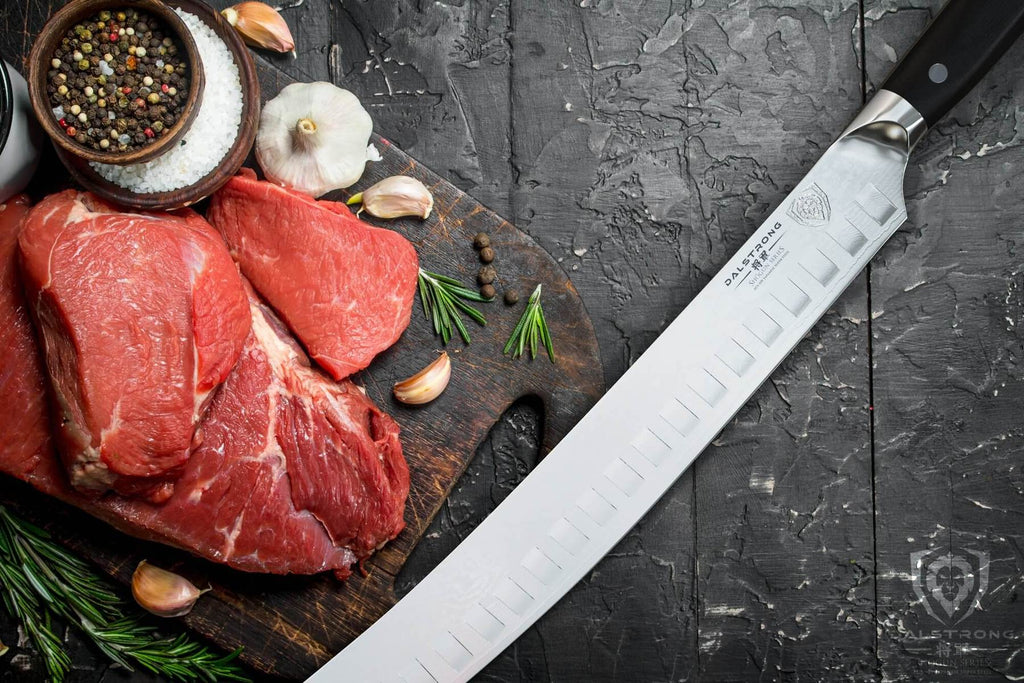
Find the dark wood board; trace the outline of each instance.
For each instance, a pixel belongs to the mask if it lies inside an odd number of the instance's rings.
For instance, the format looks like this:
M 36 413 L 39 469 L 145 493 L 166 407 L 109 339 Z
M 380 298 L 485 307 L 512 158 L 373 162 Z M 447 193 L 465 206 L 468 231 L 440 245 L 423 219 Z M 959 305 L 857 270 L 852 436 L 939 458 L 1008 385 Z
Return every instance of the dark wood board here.
M 398 422 L 412 483 L 405 516 L 407 529 L 363 565 L 366 576 L 355 575 L 342 584 L 331 577 L 279 577 L 246 575 L 174 552 L 118 537 L 115 533 L 78 520 L 73 510 L 53 514 L 53 502 L 20 488 L 7 498 L 25 513 L 124 582 L 140 559 L 153 558 L 213 588 L 184 620 L 191 628 L 228 650 L 244 646 L 243 660 L 259 672 L 287 678 L 305 678 L 369 626 L 395 602 L 394 581 L 403 564 L 488 432 L 511 405 L 524 397 L 534 397 L 543 412 L 542 452 L 549 451 L 603 393 L 603 375 L 595 333 L 580 297 L 558 264 L 528 236 L 379 136 L 373 137 L 384 160 L 372 163 L 350 192 L 359 191 L 386 177 L 400 174 L 416 177 L 430 188 L 436 204 L 428 220 L 369 221 L 400 231 L 414 243 L 424 268 L 456 277 L 473 287 L 480 263 L 471 238 L 480 231 L 490 234 L 498 275 L 497 290 L 514 289 L 520 293 L 520 303 L 507 307 L 500 299 L 478 305 L 489 321 L 485 328 L 467 320 L 472 342 L 467 346 L 458 337 L 445 347 L 452 359 L 452 380 L 442 396 L 427 406 L 405 407 L 392 398 L 392 384 L 422 369 L 443 348 L 417 302 L 411 324 L 397 344 L 380 355 L 369 368 L 354 378 Z M 556 363 L 544 356 L 514 360 L 501 351 L 536 284 L 544 284 L 542 300 L 555 346 Z M 257 67 L 265 100 L 295 80 L 264 60 Z M 43 181 L 48 190 L 55 180 L 50 176 Z M 337 193 L 327 198 L 344 199 L 348 193 Z

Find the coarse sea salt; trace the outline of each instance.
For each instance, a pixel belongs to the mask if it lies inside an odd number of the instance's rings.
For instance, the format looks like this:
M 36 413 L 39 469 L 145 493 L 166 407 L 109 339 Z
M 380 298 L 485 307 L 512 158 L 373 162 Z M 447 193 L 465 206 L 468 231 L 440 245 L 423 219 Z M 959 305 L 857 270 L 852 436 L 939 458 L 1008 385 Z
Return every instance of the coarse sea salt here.
M 140 194 L 171 191 L 192 185 L 214 171 L 227 154 L 237 138 L 241 123 L 243 103 L 241 80 L 238 69 L 227 46 L 209 26 L 197 16 L 179 9 L 174 9 L 192 33 L 201 60 L 205 77 L 205 85 L 200 106 L 190 127 L 174 147 L 157 158 L 145 163 L 124 166 L 92 162 L 91 167 L 103 178 L 119 186 Z

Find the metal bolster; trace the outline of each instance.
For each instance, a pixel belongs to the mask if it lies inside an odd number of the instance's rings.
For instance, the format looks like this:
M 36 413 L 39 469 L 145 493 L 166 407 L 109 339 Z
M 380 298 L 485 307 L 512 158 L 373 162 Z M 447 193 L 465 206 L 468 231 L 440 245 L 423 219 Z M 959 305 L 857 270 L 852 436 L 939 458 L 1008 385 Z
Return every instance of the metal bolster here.
M 843 133 L 843 137 L 850 134 L 871 124 L 895 124 L 901 127 L 906 133 L 909 150 L 912 150 L 928 130 L 924 117 L 906 100 L 894 92 L 882 89 L 868 102 Z

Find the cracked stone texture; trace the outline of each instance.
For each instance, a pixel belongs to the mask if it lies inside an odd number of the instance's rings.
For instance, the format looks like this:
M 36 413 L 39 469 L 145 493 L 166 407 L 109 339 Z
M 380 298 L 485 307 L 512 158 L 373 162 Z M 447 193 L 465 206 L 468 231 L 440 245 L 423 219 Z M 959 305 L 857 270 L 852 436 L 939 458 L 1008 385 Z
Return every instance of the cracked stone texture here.
M 922 145 L 908 170 L 909 222 L 671 491 L 585 580 L 479 676 L 480 681 L 566 681 L 925 680 L 943 673 L 954 679 L 1003 680 L 1024 675 L 1024 617 L 1018 599 L 1024 568 L 1020 517 L 1023 511 L 1020 357 L 1024 278 L 1015 250 L 1021 236 L 1024 45 L 1020 45 Z M 533 236 L 560 261 L 580 290 L 597 327 L 608 383 L 618 378 L 800 179 L 923 28 L 939 0 L 687 0 L 584 0 L 572 3 L 519 0 L 308 0 L 284 11 L 299 46 L 297 56 L 271 59 L 295 78 L 331 80 L 356 92 L 371 111 L 377 131 Z M 536 461 L 539 433 L 537 407 L 524 401 L 501 419 L 400 577 L 398 593 L 409 590 L 522 480 Z M 980 640 L 915 634 L 945 627 L 928 616 L 910 586 L 909 554 L 929 547 L 989 552 L 989 590 L 963 627 L 1011 633 Z M 72 680 L 139 680 L 102 668 L 96 654 L 71 637 L 76 665 Z M 18 660 L 0 680 L 25 680 L 39 674 L 23 648 L 15 648 Z M 21 27 L 25 8 L 0 6 L 0 25 Z M 17 643 L 9 622 L 2 622 L 0 640 Z M 943 658 L 943 643 L 968 647 Z M 50 11 L 34 0 L 27 11 Z
M 1017 249 L 1024 239 L 1021 170 L 1024 166 L 1024 43 L 1018 42 L 982 83 L 927 136 L 913 157 L 906 178 L 909 221 L 874 260 L 871 277 L 874 390 L 879 643 L 880 675 L 887 680 L 1020 680 L 1024 674 L 1024 608 L 1020 601 L 1024 575 L 1024 476 L 1021 455 L 1024 450 L 1022 360 L 1024 349 L 1024 267 Z M 911 552 L 929 549 L 961 555 L 988 553 L 988 586 L 975 613 L 953 626 L 927 615 L 909 581 Z M 894 3 L 866 2 L 867 72 L 870 87 L 880 86 L 896 55 L 906 50 L 941 2 Z

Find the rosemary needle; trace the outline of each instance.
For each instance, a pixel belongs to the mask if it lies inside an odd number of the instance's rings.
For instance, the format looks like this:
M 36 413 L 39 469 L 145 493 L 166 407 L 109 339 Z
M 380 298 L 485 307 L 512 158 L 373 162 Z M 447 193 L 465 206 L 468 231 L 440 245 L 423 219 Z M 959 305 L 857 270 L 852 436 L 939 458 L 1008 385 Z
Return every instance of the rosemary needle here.
M 538 284 L 528 301 L 526 309 L 503 349 L 503 354 L 511 354 L 513 359 L 518 358 L 528 349 L 532 360 L 537 356 L 539 346 L 542 342 L 551 363 L 555 362 L 555 357 L 552 341 L 541 303 L 542 284 Z
M 486 326 L 486 320 L 478 310 L 467 304 L 466 300 L 482 302 L 488 302 L 492 300 L 484 297 L 477 292 L 464 286 L 456 279 L 420 269 L 418 276 L 419 293 L 425 316 L 432 322 L 435 334 L 440 335 L 445 345 L 451 340 L 453 326 L 466 344 L 470 343 L 470 335 L 459 313 L 463 313 L 482 326 Z
M 142 615 L 116 594 L 105 579 L 85 562 L 59 545 L 43 530 L 17 517 L 0 504 L 0 598 L 7 611 L 21 623 L 30 640 L 43 658 L 50 681 L 62 681 L 72 665 L 51 623 L 56 617 L 80 629 L 110 659 L 131 671 L 134 664 L 177 681 L 249 680 L 235 660 L 241 650 L 222 655 L 184 635 L 165 637 L 141 621 Z

